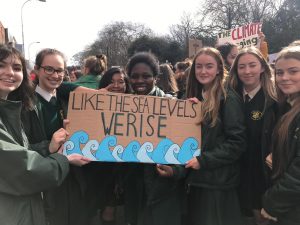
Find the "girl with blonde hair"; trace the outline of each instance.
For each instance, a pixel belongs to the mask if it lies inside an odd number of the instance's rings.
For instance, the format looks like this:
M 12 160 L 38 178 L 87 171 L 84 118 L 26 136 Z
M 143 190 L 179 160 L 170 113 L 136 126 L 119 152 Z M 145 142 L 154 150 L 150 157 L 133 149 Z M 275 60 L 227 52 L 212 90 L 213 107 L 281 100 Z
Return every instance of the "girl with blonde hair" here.
M 265 194 L 263 200 L 263 204 L 262 215 L 278 225 L 293 225 L 300 224 L 300 176 L 300 103 L 300 46 L 293 46 L 284 49 L 279 53 L 275 63 L 275 78 L 276 88 L 278 92 L 279 110 L 282 115 L 274 130 L 272 141 L 272 172 L 273 186 L 268 189 Z
M 262 196 L 270 184 L 269 175 L 269 169 L 265 163 L 265 159 L 270 152 L 270 142 L 276 118 L 277 106 L 277 99 L 273 79 L 273 72 L 260 51 L 254 47 L 249 47 L 241 50 L 237 56 L 231 68 L 229 79 L 229 85 L 240 97 L 244 103 L 244 110 L 247 132 L 247 151 L 242 155 L 241 166 L 241 183 L 239 189 L 239 193 L 241 208 L 246 220 L 245 224 L 268 224 L 261 216 L 260 213 L 262 206 Z
M 187 178 L 186 183 L 188 187 L 188 204 L 187 217 L 189 225 L 229 225 L 240 225 L 242 222 L 236 188 L 239 182 L 239 160 L 240 156 L 245 149 L 245 132 L 244 119 L 242 107 L 242 101 L 233 91 L 224 89 L 224 77 L 225 79 L 224 64 L 220 52 L 214 48 L 202 48 L 197 54 L 194 59 L 188 79 L 187 92 L 187 97 L 194 101 L 200 100 L 202 105 L 201 111 L 202 117 L 200 122 L 201 126 L 202 141 L 201 146 L 201 155 L 194 158 L 187 162 L 186 168 L 190 168 Z

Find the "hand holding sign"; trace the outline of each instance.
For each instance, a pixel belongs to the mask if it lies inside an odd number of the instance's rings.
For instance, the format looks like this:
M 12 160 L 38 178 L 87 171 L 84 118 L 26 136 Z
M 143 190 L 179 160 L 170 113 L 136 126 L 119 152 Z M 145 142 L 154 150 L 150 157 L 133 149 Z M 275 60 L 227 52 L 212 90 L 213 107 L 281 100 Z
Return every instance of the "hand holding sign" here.
M 66 140 L 69 134 L 64 128 L 60 128 L 60 129 L 56 131 L 53 135 L 50 143 L 49 148 L 50 153 L 54 153 L 57 152 L 64 143 Z
M 67 157 L 70 164 L 78 166 L 82 166 L 87 164 L 91 162 L 91 159 L 90 159 L 79 154 L 70 154 L 72 155 L 68 155 Z
M 160 176 L 167 177 L 172 177 L 173 175 L 173 170 L 171 166 L 164 165 L 158 164 L 156 166 L 157 172 L 158 172 Z
M 197 158 L 195 157 L 191 159 L 192 160 L 187 161 L 185 168 L 191 168 L 197 170 L 201 169 L 200 168 L 200 164 Z

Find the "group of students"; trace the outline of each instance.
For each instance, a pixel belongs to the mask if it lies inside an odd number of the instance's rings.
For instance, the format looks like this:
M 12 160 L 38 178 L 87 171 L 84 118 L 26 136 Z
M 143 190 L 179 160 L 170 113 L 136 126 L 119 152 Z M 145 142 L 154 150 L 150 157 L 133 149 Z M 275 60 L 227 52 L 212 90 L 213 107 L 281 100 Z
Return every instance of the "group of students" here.
M 224 225 L 269 224 L 295 225 L 300 223 L 300 47 L 296 46 L 285 47 L 277 56 L 274 73 L 258 49 L 251 47 L 238 51 L 230 67 L 226 66 L 219 50 L 211 47 L 206 47 L 199 50 L 192 62 L 187 80 L 185 98 L 195 102 L 201 102 L 201 120 L 198 125 L 202 135 L 201 155 L 188 161 L 185 166 L 132 163 L 121 164 L 92 162 L 83 156 L 76 154 L 66 156 L 62 155 L 62 146 L 70 134 L 64 129 L 66 121 L 66 109 L 69 93 L 73 91 L 82 90 L 106 91 L 166 97 L 165 93 L 156 84 L 160 72 L 159 63 L 155 56 L 148 52 L 137 53 L 130 58 L 126 67 L 126 71 L 119 67 L 106 68 L 107 63 L 105 55 L 97 55 L 84 62 L 85 75 L 73 83 L 63 82 L 66 62 L 62 53 L 54 49 L 45 49 L 38 53 L 35 63 L 36 79 L 35 86 L 31 85 L 27 72 L 24 58 L 16 49 L 0 44 L 0 224 L 48 225 L 75 225 L 88 224 L 99 208 L 103 210 L 103 220 L 113 210 L 116 182 L 122 183 L 126 224 L 138 225 L 182 224 L 191 225 Z M 87 62 L 96 62 L 93 66 Z

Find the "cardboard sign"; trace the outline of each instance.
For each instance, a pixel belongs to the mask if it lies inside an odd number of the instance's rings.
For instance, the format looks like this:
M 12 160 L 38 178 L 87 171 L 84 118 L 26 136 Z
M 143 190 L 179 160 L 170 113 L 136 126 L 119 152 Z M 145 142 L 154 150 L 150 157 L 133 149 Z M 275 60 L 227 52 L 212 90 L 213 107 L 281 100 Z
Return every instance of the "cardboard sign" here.
M 202 44 L 202 40 L 194 39 L 189 39 L 189 58 L 193 58 L 195 56 L 199 49 L 201 49 L 203 45 Z
M 184 164 L 193 157 L 200 155 L 201 137 L 201 131 L 199 123 L 200 108 L 200 104 L 192 103 L 188 101 L 140 95 L 114 94 L 116 93 L 95 91 L 87 92 L 76 91 L 70 93 L 68 113 L 68 117 L 70 123 L 67 129 L 70 134 L 69 138 L 64 146 L 64 154 L 67 155 L 75 153 L 83 155 L 95 161 L 123 162 L 158 163 L 163 164 Z
M 261 32 L 262 24 L 263 23 L 252 23 L 246 25 L 229 30 L 224 31 L 218 34 L 218 40 L 217 44 L 220 45 L 224 44 L 227 42 L 236 44 L 241 48 L 252 46 L 254 46 L 258 47 L 260 43 L 259 42 L 259 33 Z

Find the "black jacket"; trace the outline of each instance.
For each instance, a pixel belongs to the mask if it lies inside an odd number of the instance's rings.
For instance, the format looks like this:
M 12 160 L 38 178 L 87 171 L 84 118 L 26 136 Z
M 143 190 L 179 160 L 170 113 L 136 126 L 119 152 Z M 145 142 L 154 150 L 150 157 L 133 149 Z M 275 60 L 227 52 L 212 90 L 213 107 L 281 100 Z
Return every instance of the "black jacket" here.
M 244 117 L 242 102 L 238 95 L 232 91 L 228 90 L 226 99 L 222 100 L 216 125 L 213 128 L 206 124 L 202 124 L 202 138 L 201 155 L 197 157 L 200 164 L 200 170 L 190 170 L 186 183 L 189 185 L 214 189 L 225 189 L 235 187 L 239 184 L 239 179 L 240 169 L 239 161 L 241 154 L 246 150 L 246 141 Z
M 184 177 L 184 166 L 173 166 L 174 176 L 170 178 L 162 177 L 157 173 L 155 164 L 127 163 L 126 166 L 126 173 L 123 178 L 124 182 L 125 205 L 126 221 L 135 224 L 140 222 L 142 216 L 144 218 L 143 212 L 145 208 L 152 208 L 152 213 L 153 225 L 175 224 L 173 225 L 180 224 L 180 213 L 181 209 L 180 194 L 180 183 L 179 179 Z M 155 87 L 148 95 L 162 97 L 166 94 L 157 87 Z M 174 213 L 166 213 L 169 211 Z
M 263 206 L 267 213 L 274 217 L 278 217 L 278 225 L 296 225 L 300 224 L 300 116 L 299 114 L 289 127 L 288 148 L 289 154 L 292 156 L 288 163 L 288 167 L 280 178 L 276 180 L 273 186 L 269 189 L 266 192 L 263 199 Z
M 262 205 L 262 197 L 267 188 L 270 186 L 270 181 L 271 171 L 265 162 L 266 158 L 270 153 L 272 132 L 276 123 L 276 117 L 278 110 L 276 101 L 268 97 L 266 98 L 263 89 L 260 89 L 259 91 L 249 103 L 244 103 L 245 109 L 245 115 L 247 135 L 247 150 L 243 154 L 241 158 L 241 182 L 239 188 L 239 197 L 241 206 L 245 214 L 252 213 L 252 209 L 261 209 Z M 240 92 L 240 96 L 242 99 L 242 95 Z
M 86 195 L 87 189 L 87 183 L 85 175 L 81 167 L 70 165 L 70 170 L 68 175 L 62 184 L 57 188 L 45 191 L 44 194 L 44 203 L 47 219 L 51 224 L 60 225 L 80 225 L 86 222 L 88 215 Z M 41 103 L 37 99 L 36 105 L 36 109 L 31 111 L 24 111 L 22 115 L 22 120 L 24 125 L 24 129 L 28 138 L 30 144 L 35 144 L 47 140 L 47 137 L 44 125 L 44 121 L 45 119 L 41 110 Z M 66 97 L 70 91 L 66 90 L 63 90 L 69 92 L 64 94 L 60 93 L 59 89 L 57 93 L 59 103 L 63 114 L 66 115 L 67 103 L 68 98 Z M 46 155 L 50 154 L 46 152 L 40 154 Z

